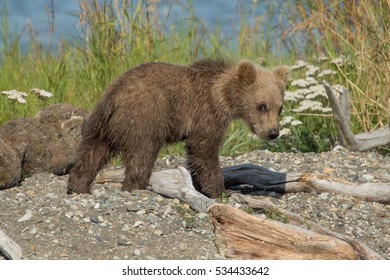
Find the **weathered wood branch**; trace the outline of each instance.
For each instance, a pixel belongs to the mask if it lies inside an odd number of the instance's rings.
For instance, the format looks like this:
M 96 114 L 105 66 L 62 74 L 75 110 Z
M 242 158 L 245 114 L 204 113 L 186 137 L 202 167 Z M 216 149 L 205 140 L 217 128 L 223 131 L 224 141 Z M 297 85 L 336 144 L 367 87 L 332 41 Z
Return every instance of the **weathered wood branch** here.
M 215 201 L 196 191 L 193 185 L 190 173 L 183 167 L 179 167 L 178 169 L 172 169 L 153 172 L 150 181 L 151 189 L 155 192 L 171 198 L 177 198 L 191 206 L 195 211 L 202 212 L 206 212 L 209 206 L 215 203 Z M 121 183 L 124 178 L 124 168 L 109 168 L 99 173 L 96 179 L 96 183 L 101 183 L 110 182 Z
M 349 93 L 346 89 L 342 92 L 340 96 L 340 100 L 337 99 L 334 93 L 329 84 L 325 81 L 323 81 L 323 84 L 331 105 L 334 117 L 335 123 L 339 133 L 339 138 L 340 144 L 344 146 L 348 149 L 352 151 L 366 151 L 375 148 L 383 146 L 390 145 L 390 125 L 378 129 L 372 132 L 367 133 L 363 133 L 356 135 L 353 134 L 350 127 L 350 102 Z
M 390 203 L 390 183 L 374 183 L 356 184 L 322 175 L 317 174 L 303 173 L 298 174 L 294 173 L 283 173 L 272 171 L 260 166 L 248 164 L 240 165 L 223 168 L 225 183 L 227 189 L 233 186 L 246 184 L 251 185 L 260 190 L 274 191 L 280 193 L 313 192 L 325 192 L 341 194 L 349 196 L 353 196 L 366 201 L 374 201 L 386 204 Z M 193 193 L 195 190 L 187 192 L 183 192 L 183 186 L 179 188 L 172 187 L 182 181 L 180 172 L 185 172 L 187 185 L 191 178 L 188 172 L 182 166 L 179 170 L 165 170 L 153 173 L 150 181 L 152 189 L 159 193 L 168 192 L 176 192 L 181 193 L 183 201 L 191 200 L 196 198 L 200 202 L 199 209 L 208 208 L 207 204 L 204 200 L 205 196 L 199 197 Z M 121 183 L 124 178 L 124 169 L 120 168 L 111 169 L 109 168 L 100 173 L 96 179 L 96 183 L 113 182 Z
M 232 186 L 245 184 L 254 186 L 255 188 L 282 193 L 309 192 L 325 192 L 341 194 L 349 196 L 353 196 L 366 201 L 374 201 L 387 204 L 390 203 L 390 183 L 371 183 L 357 184 L 323 175 L 319 174 L 305 173 L 295 174 L 297 173 L 281 173 L 269 170 L 263 167 L 249 164 L 233 166 L 224 168 L 225 187 L 228 188 Z
M 315 223 L 305 219 L 298 215 L 276 206 L 269 198 L 263 198 L 259 199 L 252 196 L 246 196 L 236 193 L 231 196 L 234 200 L 244 205 L 246 205 L 254 209 L 270 209 L 275 215 L 279 215 L 287 219 L 290 224 L 308 229 L 317 233 L 326 235 L 334 237 L 344 241 L 348 243 L 352 247 L 359 259 L 373 260 L 380 259 L 384 259 L 384 257 L 379 254 L 360 241 L 350 238 L 338 233 L 329 230 Z
M 358 257 L 350 245 L 340 239 L 306 230 L 300 227 L 271 220 L 256 217 L 241 210 L 228 205 L 220 204 L 215 204 L 209 208 L 208 212 L 215 227 L 216 243 L 222 256 L 235 259 L 275 259 L 273 260 L 290 259 L 298 260 L 329 259 L 333 260 L 340 259 L 357 259 Z
M 19 245 L 5 233 L 0 229 L 0 254 L 4 256 L 6 259 L 19 260 L 22 258 L 22 251 Z

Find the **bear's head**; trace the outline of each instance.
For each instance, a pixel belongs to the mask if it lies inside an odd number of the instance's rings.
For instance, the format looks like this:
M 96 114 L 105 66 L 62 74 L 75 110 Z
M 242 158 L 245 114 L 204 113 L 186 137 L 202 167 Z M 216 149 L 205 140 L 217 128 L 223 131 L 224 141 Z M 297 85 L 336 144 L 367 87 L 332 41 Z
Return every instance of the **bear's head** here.
M 234 99 L 230 98 L 230 106 L 234 108 L 236 117 L 244 119 L 253 133 L 266 140 L 273 140 L 279 136 L 279 117 L 281 113 L 283 104 L 284 96 L 285 83 L 287 79 L 289 70 L 287 66 L 282 66 L 273 70 L 266 70 L 254 65 L 250 61 L 244 60 L 239 62 L 234 70 L 234 74 L 230 84 L 230 92 L 234 94 Z

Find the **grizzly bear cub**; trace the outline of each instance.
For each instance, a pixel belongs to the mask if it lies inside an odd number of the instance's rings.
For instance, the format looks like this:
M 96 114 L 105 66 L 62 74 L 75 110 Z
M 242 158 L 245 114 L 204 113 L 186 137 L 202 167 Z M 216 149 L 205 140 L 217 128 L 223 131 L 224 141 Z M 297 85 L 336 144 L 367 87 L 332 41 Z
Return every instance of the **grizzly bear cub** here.
M 221 60 L 202 60 L 186 66 L 163 63 L 145 63 L 129 70 L 117 78 L 107 89 L 105 93 L 83 125 L 81 142 L 76 161 L 69 174 L 68 193 L 90 193 L 90 186 L 97 174 L 115 153 L 121 153 L 126 170 L 122 190 L 127 191 L 143 189 L 147 186 L 159 150 L 166 144 L 185 141 L 189 169 L 196 189 L 211 198 L 217 197 L 224 189 L 224 179 L 220 168 L 218 152 L 225 132 L 230 121 L 237 118 L 244 119 L 252 131 L 260 137 L 267 140 L 275 139 L 279 133 L 279 116 L 282 109 L 284 94 L 284 83 L 288 74 L 288 68 L 283 66 L 273 70 L 265 70 L 246 60 L 234 64 Z

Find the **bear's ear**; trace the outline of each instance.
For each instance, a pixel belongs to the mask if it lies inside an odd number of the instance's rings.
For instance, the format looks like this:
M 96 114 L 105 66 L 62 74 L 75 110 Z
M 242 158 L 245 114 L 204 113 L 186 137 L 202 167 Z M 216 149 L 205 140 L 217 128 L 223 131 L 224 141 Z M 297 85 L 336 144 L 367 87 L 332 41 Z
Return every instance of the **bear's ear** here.
M 235 73 L 235 76 L 238 80 L 241 83 L 248 86 L 252 84 L 256 81 L 257 71 L 255 67 L 251 62 L 247 60 L 244 60 L 239 62 Z
M 290 68 L 286 66 L 282 66 L 274 70 L 275 75 L 280 78 L 283 82 L 286 82 L 288 77 L 289 69 Z

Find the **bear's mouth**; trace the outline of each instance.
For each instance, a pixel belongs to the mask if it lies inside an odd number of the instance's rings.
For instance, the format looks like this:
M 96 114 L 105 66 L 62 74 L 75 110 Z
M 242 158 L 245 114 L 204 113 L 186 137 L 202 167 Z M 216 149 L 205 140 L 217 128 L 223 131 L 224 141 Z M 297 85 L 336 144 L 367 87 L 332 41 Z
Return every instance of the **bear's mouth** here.
M 276 139 L 279 135 L 278 129 L 264 130 L 260 129 L 257 125 L 250 124 L 249 127 L 252 133 L 253 133 L 262 139 L 268 141 Z

